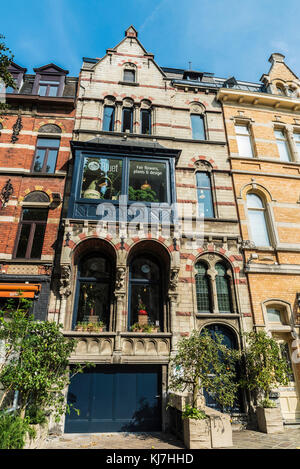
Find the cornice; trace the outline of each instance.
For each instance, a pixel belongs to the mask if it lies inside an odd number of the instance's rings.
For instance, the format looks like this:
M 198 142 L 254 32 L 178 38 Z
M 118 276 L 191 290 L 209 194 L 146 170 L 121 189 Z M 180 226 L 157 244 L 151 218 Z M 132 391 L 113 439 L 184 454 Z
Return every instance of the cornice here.
M 255 92 L 250 92 L 245 90 L 222 88 L 217 92 L 217 99 L 224 103 L 233 103 L 254 106 L 265 106 L 273 109 L 288 110 L 294 112 L 300 111 L 300 99 L 277 95 L 272 94 Z

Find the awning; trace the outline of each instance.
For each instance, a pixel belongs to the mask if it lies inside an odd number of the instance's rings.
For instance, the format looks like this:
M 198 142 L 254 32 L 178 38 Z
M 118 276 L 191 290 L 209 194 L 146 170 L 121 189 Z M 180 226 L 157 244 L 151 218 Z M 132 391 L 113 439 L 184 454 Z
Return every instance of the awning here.
M 10 283 L 6 284 L 1 283 L 0 286 L 0 297 L 15 298 L 34 298 L 36 294 L 38 294 L 42 285 L 39 284 L 17 283 L 17 284 Z

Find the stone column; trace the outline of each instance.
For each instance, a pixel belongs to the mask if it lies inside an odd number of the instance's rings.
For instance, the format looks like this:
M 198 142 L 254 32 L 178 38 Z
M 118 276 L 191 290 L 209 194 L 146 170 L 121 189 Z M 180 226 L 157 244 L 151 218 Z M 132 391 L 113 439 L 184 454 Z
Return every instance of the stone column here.
M 168 292 L 170 312 L 169 311 L 170 317 L 170 332 L 172 333 L 171 342 L 171 353 L 175 353 L 177 348 L 177 343 L 178 339 L 179 329 L 176 325 L 176 313 L 178 301 L 178 283 L 179 267 L 172 267 L 171 270 L 170 275 L 169 292 Z
M 290 149 L 292 160 L 298 163 L 300 162 L 300 157 L 298 153 L 297 148 L 295 143 L 293 134 L 293 130 L 292 126 L 287 126 L 286 134 L 287 138 L 288 145 Z
M 126 270 L 126 266 L 124 265 L 122 266 L 118 266 L 116 270 L 116 281 L 115 290 L 114 294 L 116 299 L 116 309 L 115 328 L 116 332 L 120 332 L 124 331 L 125 327 L 124 320 L 124 315 L 126 294 L 125 288 Z
M 59 292 L 61 299 L 60 310 L 59 319 L 59 323 L 63 325 L 64 330 L 66 328 L 65 319 L 66 314 L 67 300 L 71 293 L 70 283 L 71 275 L 71 270 L 70 265 L 62 265 L 61 268 L 61 272 L 60 285 Z
M 217 273 L 217 271 L 213 269 L 209 269 L 208 268 L 207 273 L 209 279 L 211 296 L 212 305 L 212 309 L 213 313 L 219 313 L 218 301 L 216 284 L 215 280 Z

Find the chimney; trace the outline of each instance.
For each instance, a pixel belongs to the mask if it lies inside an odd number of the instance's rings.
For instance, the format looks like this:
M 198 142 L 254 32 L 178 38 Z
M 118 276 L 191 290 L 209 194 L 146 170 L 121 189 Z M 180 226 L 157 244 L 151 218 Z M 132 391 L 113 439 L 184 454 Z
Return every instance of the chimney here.
M 275 63 L 276 62 L 283 63 L 285 58 L 285 56 L 279 53 L 275 53 L 271 54 L 271 55 L 269 59 L 269 61 L 273 66 Z

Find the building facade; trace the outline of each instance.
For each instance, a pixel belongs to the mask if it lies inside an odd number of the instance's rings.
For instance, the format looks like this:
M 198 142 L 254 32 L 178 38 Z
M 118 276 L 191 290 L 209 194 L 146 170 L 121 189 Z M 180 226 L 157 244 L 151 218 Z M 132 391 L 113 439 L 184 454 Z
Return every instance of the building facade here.
M 74 412 L 67 416 L 62 428 L 66 432 L 138 431 L 165 430 L 168 426 L 166 404 L 170 355 L 175 353 L 178 341 L 195 329 L 200 331 L 205 327 L 224 335 L 229 346 L 237 348 L 242 347 L 242 332 L 253 328 L 247 283 L 243 267 L 240 231 L 232 183 L 222 108 L 216 97 L 221 82 L 210 73 L 159 67 L 139 41 L 135 29 L 131 27 L 126 30 L 124 39 L 100 59 L 84 58 L 80 73 L 71 159 L 68 173 L 62 217 L 63 229 L 61 248 L 54 274 L 54 286 L 50 301 L 49 318 L 63 324 L 65 335 L 78 338 L 77 348 L 70 363 L 92 361 L 97 367 L 76 376 L 69 387 L 68 401 L 81 409 L 79 416 Z M 239 415 L 247 413 L 247 404 L 242 394 L 233 411 Z M 207 399 L 208 404 L 214 406 L 214 402 Z
M 1 190 L 0 211 L 1 230 L 0 237 L 0 305 L 4 308 L 9 298 L 16 302 L 21 297 L 34 299 L 33 312 L 36 318 L 42 320 L 47 318 L 52 270 L 59 227 L 65 181 L 70 150 L 69 142 L 72 136 L 74 121 L 75 98 L 77 87 L 77 78 L 68 77 L 68 72 L 53 64 L 34 69 L 35 74 L 26 74 L 27 70 L 13 63 L 9 70 L 15 81 L 16 89 L 6 89 L 6 98 L 7 108 L 0 118 L 0 186 Z
M 264 329 L 280 343 L 282 354 L 290 365 L 290 382 L 288 386 L 280 388 L 280 402 L 284 421 L 300 420 L 300 370 L 297 352 L 300 322 L 299 310 L 300 252 L 299 198 L 300 186 L 299 172 L 300 154 L 300 117 L 299 112 L 300 80 L 284 62 L 284 56 L 276 53 L 270 56 L 271 66 L 269 72 L 261 77 L 261 84 L 239 83 L 232 77 L 227 83 L 227 87 L 219 90 L 217 98 L 222 102 L 230 155 L 233 183 L 241 227 L 245 260 L 245 270 L 248 278 L 255 330 Z

